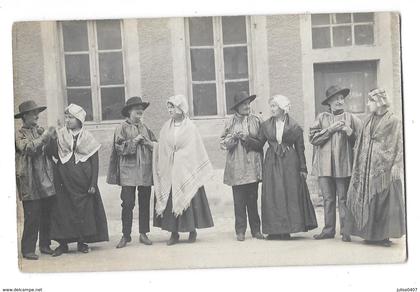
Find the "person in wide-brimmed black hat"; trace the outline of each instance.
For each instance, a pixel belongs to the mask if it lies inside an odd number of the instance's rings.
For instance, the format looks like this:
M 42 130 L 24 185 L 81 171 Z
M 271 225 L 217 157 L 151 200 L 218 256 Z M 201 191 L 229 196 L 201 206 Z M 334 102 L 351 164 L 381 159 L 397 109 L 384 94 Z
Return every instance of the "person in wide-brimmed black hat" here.
M 347 211 L 346 202 L 347 192 L 352 171 L 353 155 L 353 147 L 359 131 L 361 127 L 361 122 L 354 114 L 344 111 L 345 99 L 350 93 L 349 89 L 333 85 L 326 90 L 326 95 L 322 105 L 328 106 L 329 110 L 318 115 L 310 130 L 309 138 L 314 147 L 313 174 L 318 176 L 319 186 L 323 197 L 324 209 L 324 217 L 325 225 L 321 233 L 314 236 L 315 239 L 326 239 L 335 237 L 336 227 L 336 199 L 338 196 L 338 202 L 340 225 L 340 231 L 343 241 L 350 241 L 350 237 L 343 233 L 344 222 Z
M 47 154 L 46 147 L 54 133 L 54 128 L 44 129 L 38 125 L 38 115 L 47 108 L 44 106 L 38 106 L 34 100 L 29 100 L 19 104 L 19 112 L 13 116 L 16 119 L 22 119 L 23 124 L 21 128 L 17 130 L 16 137 L 16 175 L 17 189 L 20 200 L 22 200 L 24 212 L 24 226 L 21 244 L 21 249 L 23 257 L 27 259 L 34 260 L 38 260 L 38 255 L 35 254 L 36 244 L 39 235 L 39 249 L 41 253 L 48 254 L 52 254 L 52 250 L 50 247 L 50 229 L 51 199 L 55 194 L 55 190 L 53 182 L 53 163 L 51 159 Z
M 261 230 L 261 223 L 257 205 L 258 195 L 258 185 L 262 178 L 262 150 L 257 139 L 260 127 L 260 119 L 255 115 L 251 114 L 251 109 L 250 104 L 256 97 L 256 95 L 250 95 L 246 92 L 242 91 L 237 93 L 234 97 L 234 102 L 231 108 L 235 113 L 226 123 L 224 130 L 220 138 L 221 148 L 227 150 L 226 163 L 224 174 L 224 183 L 232 187 L 234 203 L 235 223 L 235 230 L 238 242 L 245 240 L 245 234 L 247 226 L 247 210 L 248 212 L 248 219 L 251 231 L 252 237 L 259 239 L 264 239 Z
M 122 110 L 122 115 L 127 118 L 115 129 L 113 144 L 107 179 L 108 184 L 116 184 L 121 186 L 122 214 L 121 213 L 123 235 L 116 248 L 124 248 L 131 239 L 131 235 L 133 215 L 133 211 L 136 199 L 136 188 L 138 189 L 139 211 L 139 241 L 146 245 L 151 245 L 152 241 L 148 238 L 147 234 L 150 230 L 149 222 L 150 214 L 150 201 L 152 181 L 152 155 L 153 143 L 157 141 L 154 134 L 143 121 L 143 113 L 149 107 L 149 102 L 143 101 L 141 97 L 134 96 L 128 99 Z

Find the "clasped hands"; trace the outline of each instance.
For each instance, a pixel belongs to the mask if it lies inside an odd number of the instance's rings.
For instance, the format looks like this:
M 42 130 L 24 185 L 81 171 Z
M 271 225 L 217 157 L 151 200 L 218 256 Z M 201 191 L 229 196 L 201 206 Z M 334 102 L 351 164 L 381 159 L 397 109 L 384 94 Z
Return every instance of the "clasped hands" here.
M 141 134 L 140 134 L 136 136 L 133 140 L 134 143 L 138 144 L 142 144 L 149 147 L 153 147 L 153 142 L 149 139 L 145 137 Z
M 238 132 L 234 132 L 232 136 L 232 138 L 236 139 L 237 140 L 247 141 L 245 140 L 247 139 L 249 135 L 244 133 L 245 132 L 239 131 Z
M 56 128 L 51 126 L 47 130 L 41 129 L 41 134 L 40 132 L 43 141 L 46 141 L 50 139 L 51 138 L 55 138 L 57 133 L 56 130 Z
M 334 133 L 339 131 L 343 131 L 347 133 L 346 134 L 350 136 L 352 133 L 352 129 L 344 123 L 346 122 L 342 120 L 340 121 L 335 122 L 327 129 L 331 132 Z

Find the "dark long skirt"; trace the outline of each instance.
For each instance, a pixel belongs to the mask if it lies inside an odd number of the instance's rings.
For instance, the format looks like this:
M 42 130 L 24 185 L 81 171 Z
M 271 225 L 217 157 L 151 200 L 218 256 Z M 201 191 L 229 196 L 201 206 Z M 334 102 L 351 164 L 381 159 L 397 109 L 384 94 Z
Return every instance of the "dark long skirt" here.
M 265 234 L 281 234 L 303 232 L 316 228 L 317 224 L 314 208 L 310 198 L 308 188 L 305 180 L 301 175 L 299 169 L 299 161 L 296 151 L 293 147 L 285 153 L 282 157 L 274 152 L 272 148 L 269 148 L 266 154 L 263 171 L 262 196 L 262 232 Z
M 353 215 L 349 211 L 346 217 L 345 232 L 347 234 L 358 236 L 366 240 L 374 241 L 378 241 L 390 238 L 399 238 L 405 235 L 405 215 L 401 180 L 391 183 L 391 187 L 379 194 L 378 193 L 369 206 L 369 216 L 367 224 L 362 230 L 358 230 L 354 221 Z
M 56 198 L 52 208 L 51 238 L 60 242 L 82 242 L 89 243 L 105 241 L 109 241 L 106 215 L 99 190 L 96 185 L 96 194 L 87 194 L 91 183 L 92 167 L 89 159 L 85 162 L 80 162 L 75 165 L 74 155 L 67 163 L 63 164 L 59 161 L 55 170 L 55 174 Z
M 163 215 L 158 217 L 155 211 L 154 216 L 153 225 L 156 227 L 160 227 L 164 230 L 171 232 L 191 232 L 197 229 L 209 228 L 214 226 L 213 220 L 206 195 L 204 187 L 200 187 L 191 202 L 191 205 L 179 216 L 176 218 L 172 211 L 172 191 L 170 194 L 167 205 L 163 213 Z

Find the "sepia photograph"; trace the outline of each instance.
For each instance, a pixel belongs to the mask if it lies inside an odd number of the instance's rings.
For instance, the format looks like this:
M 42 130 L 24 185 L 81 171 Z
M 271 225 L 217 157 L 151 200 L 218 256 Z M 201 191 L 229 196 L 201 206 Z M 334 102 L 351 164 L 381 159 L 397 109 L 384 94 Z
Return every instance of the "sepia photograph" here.
M 418 12 L 414 3 L 399 1 L 270 0 L 154 1 L 62 0 L 0 0 L 0 89 L 0 123 L 1 127 L 0 160 L 0 292 L 148 291 L 219 292 L 305 291 L 342 292 L 363 291 L 418 292 L 420 253 L 418 171 L 420 154 L 418 80 L 420 40 L 418 36 Z
M 13 23 L 13 78 L 14 98 L 18 264 L 23 273 L 45 273 L 173 269 L 403 263 L 407 260 L 403 110 L 400 31 L 400 14 L 396 12 L 360 12 L 259 15 L 242 15 L 40 21 L 21 21 Z

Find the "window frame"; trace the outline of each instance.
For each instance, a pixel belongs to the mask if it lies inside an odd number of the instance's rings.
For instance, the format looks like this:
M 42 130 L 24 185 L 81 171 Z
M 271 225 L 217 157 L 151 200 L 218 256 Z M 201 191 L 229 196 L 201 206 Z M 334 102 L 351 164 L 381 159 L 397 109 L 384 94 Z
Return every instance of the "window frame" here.
M 76 55 L 82 53 L 87 53 L 84 51 L 64 52 L 64 45 L 63 30 L 62 26 L 64 21 L 58 21 L 58 37 L 59 41 L 61 78 L 63 90 L 63 103 L 65 108 L 69 104 L 67 90 L 69 88 L 91 88 L 92 116 L 92 121 L 86 121 L 85 125 L 110 124 L 117 123 L 123 121 L 123 116 L 119 119 L 105 120 L 102 117 L 102 103 L 100 95 L 101 88 L 124 87 L 124 97 L 126 100 L 129 83 L 128 85 L 128 71 L 126 61 L 126 50 L 124 29 L 123 20 L 119 19 L 111 19 L 109 20 L 119 21 L 121 37 L 121 49 L 99 49 L 98 42 L 98 38 L 96 20 L 80 20 L 86 22 L 87 26 L 88 47 L 90 78 L 91 82 L 90 86 L 74 86 L 68 87 L 66 78 L 65 57 L 67 55 Z M 121 52 L 122 56 L 122 60 L 124 84 L 112 85 L 100 85 L 99 57 L 99 53 L 105 53 L 107 52 Z
M 365 46 L 370 47 L 375 46 L 377 42 L 377 34 L 376 27 L 377 19 L 376 13 L 372 12 L 345 12 L 341 13 L 313 13 L 316 14 L 328 14 L 330 22 L 329 24 L 312 24 L 312 17 L 310 21 L 311 27 L 311 37 L 313 37 L 313 28 L 329 28 L 330 42 L 330 46 L 321 48 L 313 48 L 313 41 L 311 45 L 312 50 L 332 49 L 336 48 L 357 47 L 361 47 Z M 333 29 L 335 27 L 344 27 L 349 25 L 351 28 L 352 44 L 344 46 L 334 46 Z M 359 44 L 361 45 L 355 43 L 355 26 L 359 26 L 361 25 L 372 25 L 373 33 L 373 42 L 370 44 Z M 373 13 L 373 20 L 370 22 L 354 22 L 354 14 L 358 14 L 361 13 Z M 333 21 L 337 14 L 350 14 L 350 23 L 334 23 Z
M 247 53 L 248 78 L 236 79 L 232 82 L 239 82 L 248 81 L 249 93 L 254 92 L 253 75 L 252 37 L 251 30 L 251 23 L 250 16 L 238 15 L 245 17 L 246 41 L 246 43 L 236 44 L 223 44 L 222 16 L 212 16 L 213 34 L 213 46 L 190 46 L 189 20 L 191 17 L 184 18 L 185 35 L 186 59 L 187 83 L 187 91 L 190 110 L 190 117 L 194 119 L 217 119 L 226 118 L 229 114 L 226 108 L 226 89 L 225 87 L 226 81 L 231 82 L 233 81 L 225 78 L 224 65 L 224 58 L 223 49 L 229 47 L 247 47 Z M 217 109 L 217 115 L 194 115 L 193 100 L 193 84 L 212 83 L 205 81 L 192 81 L 191 60 L 191 49 L 195 49 L 204 48 L 213 48 L 214 52 L 215 72 L 216 95 Z

